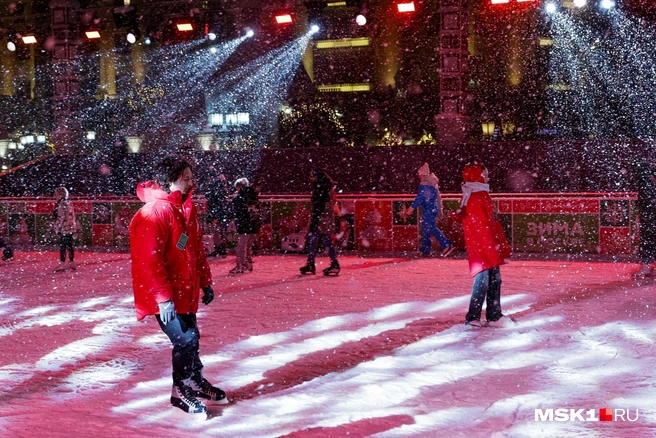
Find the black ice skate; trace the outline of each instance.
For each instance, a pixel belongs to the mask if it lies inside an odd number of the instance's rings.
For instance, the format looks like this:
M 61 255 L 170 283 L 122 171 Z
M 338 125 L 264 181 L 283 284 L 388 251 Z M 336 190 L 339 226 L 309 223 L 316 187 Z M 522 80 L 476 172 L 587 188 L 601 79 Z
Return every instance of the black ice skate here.
M 312 274 L 312 275 L 316 274 L 315 264 L 306 264 L 308 265 L 304 266 L 299 269 L 301 274 L 303 275 L 307 275 Z
M 340 266 L 337 260 L 333 260 L 328 268 L 324 269 L 323 272 L 324 276 L 338 276 L 340 272 Z
M 227 404 L 229 401 L 224 391 L 210 384 L 208 380 L 203 377 L 201 373 L 198 373 L 191 377 L 190 386 L 194 392 L 195 396 L 213 401 L 222 404 Z
M 191 379 L 186 379 L 178 383 L 174 383 L 173 385 L 170 399 L 172 406 L 176 407 L 188 413 L 197 414 L 206 413 L 206 407 L 203 402 L 197 399 L 195 395 L 195 391 L 190 387 Z

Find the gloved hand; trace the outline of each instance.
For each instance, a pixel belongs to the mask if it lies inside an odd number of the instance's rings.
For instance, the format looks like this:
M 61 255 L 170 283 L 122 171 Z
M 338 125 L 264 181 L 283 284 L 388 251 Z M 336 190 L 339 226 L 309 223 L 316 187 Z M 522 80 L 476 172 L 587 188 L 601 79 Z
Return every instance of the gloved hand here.
M 213 301 L 214 297 L 214 293 L 213 289 L 211 285 L 209 285 L 201 289 L 203 290 L 202 302 L 206 305 L 210 304 Z
M 174 306 L 173 302 L 169 300 L 158 304 L 160 313 L 160 318 L 163 324 L 167 324 L 175 319 L 176 315 Z

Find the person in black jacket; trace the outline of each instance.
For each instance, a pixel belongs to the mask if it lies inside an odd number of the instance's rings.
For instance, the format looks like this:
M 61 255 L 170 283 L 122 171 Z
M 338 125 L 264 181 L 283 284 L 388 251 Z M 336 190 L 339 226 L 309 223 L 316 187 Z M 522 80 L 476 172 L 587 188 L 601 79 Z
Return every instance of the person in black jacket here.
M 0 237 L 0 250 L 2 250 L 2 256 L 0 260 L 5 261 L 9 260 L 13 258 L 13 251 L 11 247 Z
M 335 199 L 334 182 L 321 168 L 316 168 L 312 170 L 310 178 L 313 186 L 313 190 L 311 198 L 312 202 L 312 213 L 308 233 L 306 237 L 306 246 L 308 254 L 307 264 L 299 269 L 302 275 L 315 274 L 315 259 L 317 251 L 320 238 L 324 246 L 328 251 L 331 262 L 330 266 L 322 271 L 326 276 L 335 275 L 339 275 L 340 267 L 336 256 L 336 252 L 332 242 L 332 236 L 335 231 Z
M 633 274 L 637 277 L 648 277 L 653 275 L 652 262 L 656 262 L 656 166 L 647 159 L 639 159 L 634 164 L 634 171 L 637 182 L 638 194 L 637 205 L 639 213 L 639 249 L 638 256 L 642 265 L 640 269 Z
M 252 259 L 252 248 L 256 235 L 259 230 L 258 215 L 258 206 L 259 202 L 257 192 L 251 187 L 247 178 L 239 178 L 235 183 L 235 187 L 237 191 L 237 195 L 231 202 L 232 211 L 238 236 L 236 255 L 236 266 L 229 272 L 233 274 L 243 273 L 246 268 L 251 272 L 253 268 Z
M 214 250 L 208 255 L 213 257 L 218 256 L 225 258 L 227 254 L 226 247 L 226 231 L 228 227 L 230 219 L 228 200 L 228 195 L 226 185 L 226 177 L 222 174 L 216 172 L 214 180 L 209 183 L 205 193 L 205 197 L 207 201 L 208 212 L 207 217 L 207 222 L 213 234 L 213 242 Z

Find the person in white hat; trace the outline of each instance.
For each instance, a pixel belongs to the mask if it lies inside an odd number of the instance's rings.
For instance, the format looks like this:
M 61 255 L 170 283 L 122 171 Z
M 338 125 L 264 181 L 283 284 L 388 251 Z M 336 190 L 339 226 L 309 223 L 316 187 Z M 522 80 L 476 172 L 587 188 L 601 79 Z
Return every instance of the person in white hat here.
M 431 236 L 436 238 L 442 249 L 441 255 L 445 257 L 453 251 L 453 245 L 437 226 L 436 222 L 443 209 L 438 186 L 439 180 L 435 174 L 430 172 L 428 163 L 424 163 L 418 170 L 418 174 L 420 181 L 417 195 L 410 208 L 405 213 L 406 216 L 410 215 L 417 208 L 421 205 L 422 211 L 421 224 L 422 242 L 420 250 L 422 257 L 429 257 L 431 250 Z

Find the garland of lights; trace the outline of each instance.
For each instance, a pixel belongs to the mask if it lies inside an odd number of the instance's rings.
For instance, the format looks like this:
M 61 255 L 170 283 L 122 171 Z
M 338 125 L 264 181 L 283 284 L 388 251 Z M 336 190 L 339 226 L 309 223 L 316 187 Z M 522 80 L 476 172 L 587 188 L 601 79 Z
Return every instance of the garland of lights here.
M 319 114 L 325 116 L 330 123 L 337 128 L 339 134 L 341 135 L 345 134 L 345 128 L 339 119 L 336 111 L 330 106 L 324 102 L 316 102 L 309 104 L 305 103 L 298 105 L 293 108 L 287 108 L 287 110 L 282 112 L 282 118 L 281 123 L 284 125 L 293 125 L 300 119 L 311 114 Z
M 141 86 L 137 87 L 133 87 L 128 94 L 127 99 L 127 103 L 133 110 L 138 111 L 147 105 L 153 105 L 159 101 L 165 94 L 164 88 L 158 87 L 152 87 Z

